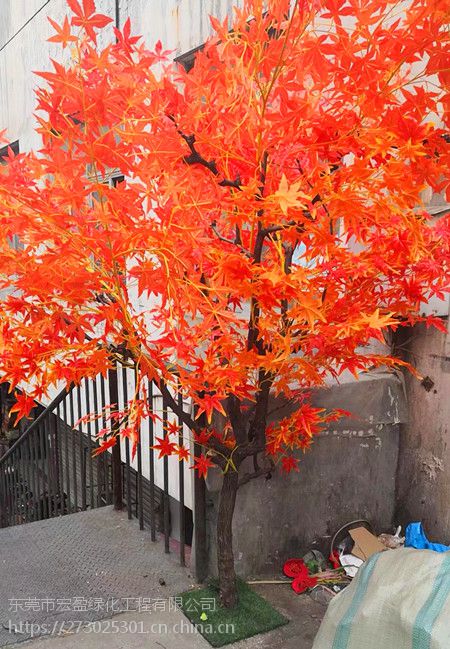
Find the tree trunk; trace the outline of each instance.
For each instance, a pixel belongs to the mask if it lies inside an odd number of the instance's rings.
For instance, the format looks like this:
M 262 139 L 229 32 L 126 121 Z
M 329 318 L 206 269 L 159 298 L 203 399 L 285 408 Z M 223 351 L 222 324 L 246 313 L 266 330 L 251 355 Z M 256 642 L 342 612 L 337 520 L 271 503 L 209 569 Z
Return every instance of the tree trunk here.
M 220 499 L 218 515 L 217 530 L 218 568 L 219 580 L 220 598 L 222 605 L 226 608 L 231 608 L 236 605 L 237 601 L 236 574 L 235 576 L 234 559 L 232 541 L 232 523 L 238 485 L 238 472 L 230 469 L 223 475 L 223 483 L 220 494 Z

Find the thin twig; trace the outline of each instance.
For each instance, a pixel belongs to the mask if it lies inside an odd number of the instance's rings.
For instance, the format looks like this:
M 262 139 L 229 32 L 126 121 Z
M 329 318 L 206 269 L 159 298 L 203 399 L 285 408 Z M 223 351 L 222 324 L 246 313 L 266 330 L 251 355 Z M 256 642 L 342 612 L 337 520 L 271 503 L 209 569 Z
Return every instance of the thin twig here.
M 221 233 L 217 230 L 217 226 L 215 222 L 211 223 L 211 228 L 219 240 L 229 244 L 237 247 L 243 254 L 249 258 L 253 257 L 250 252 L 235 240 L 229 239 L 220 234 Z

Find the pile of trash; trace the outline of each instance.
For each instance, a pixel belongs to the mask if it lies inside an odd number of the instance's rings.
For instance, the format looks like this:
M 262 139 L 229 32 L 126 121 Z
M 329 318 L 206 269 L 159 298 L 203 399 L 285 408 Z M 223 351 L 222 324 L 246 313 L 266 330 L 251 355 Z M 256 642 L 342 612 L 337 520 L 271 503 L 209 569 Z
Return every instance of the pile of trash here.
M 420 649 L 450 649 L 450 551 L 438 543 L 438 549 L 416 549 L 412 547 L 402 547 L 375 553 L 363 563 L 349 586 L 331 600 L 314 642 L 313 649 L 397 649 L 401 648 Z M 405 546 L 409 535 L 422 546 L 429 544 L 420 526 L 406 532 Z
M 302 558 L 287 559 L 283 567 L 284 574 L 292 580 L 291 586 L 295 593 L 299 594 L 308 591 L 314 599 L 326 605 L 338 593 L 351 583 L 358 573 L 361 567 L 374 555 L 389 550 L 397 550 L 404 547 L 419 549 L 427 549 L 439 552 L 445 552 L 450 550 L 450 546 L 431 542 L 427 539 L 421 523 L 412 523 L 407 526 L 403 537 L 400 525 L 394 534 L 383 533 L 376 536 L 373 531 L 369 522 L 365 520 L 357 520 L 346 524 L 337 531 L 331 542 L 328 560 L 317 550 L 311 550 Z
M 332 540 L 328 560 L 318 550 L 312 550 L 300 559 L 289 559 L 283 566 L 284 574 L 292 579 L 291 586 L 296 593 L 308 592 L 315 600 L 328 605 L 327 610 L 312 649 L 398 649 L 405 646 L 414 649 L 450 649 L 450 546 L 428 541 L 421 523 L 409 523 L 402 537 L 400 527 L 392 534 L 375 535 L 368 521 L 358 520 L 347 524 L 337 531 Z

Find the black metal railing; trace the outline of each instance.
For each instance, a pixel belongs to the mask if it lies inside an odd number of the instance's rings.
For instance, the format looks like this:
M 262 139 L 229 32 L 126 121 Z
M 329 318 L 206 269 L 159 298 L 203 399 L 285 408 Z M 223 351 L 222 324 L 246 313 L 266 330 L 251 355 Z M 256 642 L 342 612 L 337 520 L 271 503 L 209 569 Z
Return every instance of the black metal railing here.
M 0 525 L 5 526 L 27 523 L 101 506 L 112 503 L 111 458 L 104 453 L 94 458 L 93 451 L 99 446 L 98 429 L 99 423 L 82 425 L 76 422 L 89 411 L 91 393 L 96 393 L 97 381 L 84 380 L 78 386 L 62 390 L 46 408 L 37 405 L 37 416 L 25 431 L 0 460 Z M 99 381 L 104 383 L 104 378 L 100 376 Z
M 0 526 L 4 527 L 36 521 L 112 504 L 119 509 L 125 507 L 129 518 L 137 517 L 140 529 L 149 528 L 152 540 L 163 537 L 166 553 L 174 546 L 172 530 L 175 526 L 180 561 L 183 566 L 186 560 L 186 546 L 192 544 L 193 512 L 193 493 L 186 499 L 186 485 L 190 485 L 191 472 L 186 462 L 166 457 L 159 459 L 153 448 L 155 437 L 167 437 L 169 423 L 179 426 L 175 441 L 180 445 L 191 446 L 190 433 L 172 410 L 155 383 L 149 381 L 145 387 L 152 411 L 157 416 L 148 419 L 143 427 L 133 456 L 130 440 L 126 437 L 110 450 L 99 454 L 94 453 L 102 441 L 101 431 L 107 427 L 107 413 L 114 409 L 123 409 L 130 396 L 136 392 L 134 373 L 130 368 L 119 366 L 105 377 L 101 375 L 60 392 L 47 407 L 37 406 L 34 412 L 35 418 L 22 435 L 0 459 Z M 196 514 L 196 553 L 205 547 L 204 526 Z M 100 415 L 92 420 L 83 419 L 84 415 L 94 412 Z M 183 399 L 178 395 L 178 406 L 183 408 Z M 198 493 L 198 484 L 192 491 Z
M 146 425 L 141 431 L 133 459 L 130 441 L 128 437 L 122 440 L 122 501 L 126 507 L 129 518 L 136 517 L 139 522 L 140 529 L 148 528 L 154 541 L 160 533 L 164 537 L 165 552 L 170 552 L 173 526 L 177 527 L 177 541 L 180 563 L 186 565 L 186 546 L 192 544 L 193 513 L 193 502 L 186 503 L 185 483 L 189 484 L 192 473 L 185 462 L 165 456 L 159 459 L 153 448 L 157 437 L 164 438 L 168 435 L 168 423 L 175 424 L 179 429 L 175 441 L 181 446 L 190 447 L 192 442 L 190 432 L 171 408 L 155 382 L 149 381 L 145 386 L 146 395 L 155 418 L 150 417 Z M 121 404 L 127 402 L 128 395 L 136 392 L 134 373 L 123 366 L 117 373 Z M 180 393 L 177 397 L 179 408 L 184 406 Z M 196 545 L 203 546 L 205 541 L 196 538 Z

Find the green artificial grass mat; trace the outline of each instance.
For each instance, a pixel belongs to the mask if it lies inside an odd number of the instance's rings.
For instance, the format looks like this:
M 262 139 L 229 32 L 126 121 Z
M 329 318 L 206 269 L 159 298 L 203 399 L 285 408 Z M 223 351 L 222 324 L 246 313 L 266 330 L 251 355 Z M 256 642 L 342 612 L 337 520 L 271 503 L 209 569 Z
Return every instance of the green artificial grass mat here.
M 221 647 L 274 629 L 280 626 L 287 624 L 289 620 L 276 610 L 263 598 L 242 581 L 238 581 L 238 588 L 239 600 L 237 606 L 232 609 L 224 609 L 220 604 L 217 584 L 213 582 L 205 588 L 184 592 L 179 597 L 181 601 L 181 610 L 206 640 L 214 647 Z

